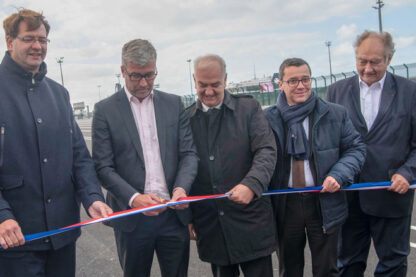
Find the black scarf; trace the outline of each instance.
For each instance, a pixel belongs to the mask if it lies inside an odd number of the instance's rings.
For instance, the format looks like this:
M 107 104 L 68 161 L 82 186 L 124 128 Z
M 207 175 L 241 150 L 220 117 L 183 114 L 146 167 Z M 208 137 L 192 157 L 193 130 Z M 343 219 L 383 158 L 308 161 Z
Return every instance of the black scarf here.
M 283 120 L 288 127 L 287 141 L 286 146 L 286 150 L 287 154 L 292 156 L 298 160 L 309 160 L 310 154 L 309 144 L 307 138 L 305 131 L 303 127 L 302 123 L 307 116 L 314 110 L 317 98 L 315 92 L 312 92 L 309 98 L 303 103 L 291 106 L 288 105 L 286 97 L 284 91 L 278 96 L 277 107 L 282 115 Z

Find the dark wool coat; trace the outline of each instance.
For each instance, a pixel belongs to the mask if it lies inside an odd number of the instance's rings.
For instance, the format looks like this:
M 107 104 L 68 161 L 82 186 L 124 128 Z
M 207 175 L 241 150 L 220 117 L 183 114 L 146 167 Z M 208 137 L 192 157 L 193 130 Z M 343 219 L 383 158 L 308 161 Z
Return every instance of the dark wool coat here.
M 191 205 L 193 216 L 193 222 L 197 235 L 197 244 L 200 258 L 204 261 L 220 265 L 234 264 L 252 260 L 269 255 L 275 250 L 275 226 L 270 199 L 266 197 L 261 197 L 262 192 L 268 189 L 276 160 L 276 147 L 273 134 L 258 102 L 251 97 L 231 95 L 226 91 L 218 123 L 207 132 L 204 115 L 199 101 L 188 108 L 194 139 L 200 159 L 198 174 L 191 191 L 191 195 L 203 195 L 225 193 L 240 183 L 250 187 L 255 193 L 254 199 L 247 205 L 238 204 L 228 199 L 202 201 Z

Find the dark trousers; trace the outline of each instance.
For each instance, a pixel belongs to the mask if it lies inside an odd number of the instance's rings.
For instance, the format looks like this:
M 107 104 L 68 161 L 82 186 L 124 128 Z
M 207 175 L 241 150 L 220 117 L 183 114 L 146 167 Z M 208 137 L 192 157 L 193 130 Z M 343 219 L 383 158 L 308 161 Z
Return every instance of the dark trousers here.
M 338 232 L 339 228 L 328 233 L 324 233 L 320 210 L 319 199 L 319 195 L 314 193 L 307 193 L 305 194 L 290 194 L 286 196 L 285 216 L 283 222 L 283 230 L 282 234 L 278 234 L 279 248 L 278 259 L 279 257 L 279 270 L 280 276 L 291 277 L 296 277 L 303 276 L 304 268 L 304 250 L 306 243 L 306 237 L 307 235 L 312 258 L 312 270 L 313 276 L 320 276 L 324 277 L 339 276 L 337 265 L 337 250 Z
M 0 277 L 54 277 L 58 276 L 67 277 L 75 277 L 75 255 L 76 251 L 75 242 L 57 250 L 35 251 L 8 251 L 0 252 Z
M 115 229 L 115 236 L 119 259 L 125 277 L 146 277 L 150 275 L 154 252 L 156 252 L 159 263 L 162 277 L 178 277 L 187 276 L 187 272 L 189 260 L 189 234 L 187 226 L 185 226 L 178 220 L 175 210 L 169 209 L 157 216 L 151 216 L 139 215 L 140 219 L 134 231 L 130 232 L 122 232 Z
M 214 277 L 236 277 L 240 275 L 240 268 L 245 277 L 273 277 L 273 269 L 271 255 L 270 255 L 257 259 L 241 263 L 224 266 L 212 264 L 211 265 L 212 272 Z
M 379 260 L 373 276 L 406 276 L 407 268 L 407 257 L 410 252 L 410 230 L 411 216 L 396 218 L 385 218 L 373 216 L 366 214 L 361 210 L 359 202 L 359 195 L 356 191 L 349 194 L 349 216 L 341 231 L 339 244 L 339 256 L 338 263 L 340 270 L 341 276 L 352 276 L 356 277 L 363 276 L 365 271 L 371 242 L 372 238 L 374 247 Z

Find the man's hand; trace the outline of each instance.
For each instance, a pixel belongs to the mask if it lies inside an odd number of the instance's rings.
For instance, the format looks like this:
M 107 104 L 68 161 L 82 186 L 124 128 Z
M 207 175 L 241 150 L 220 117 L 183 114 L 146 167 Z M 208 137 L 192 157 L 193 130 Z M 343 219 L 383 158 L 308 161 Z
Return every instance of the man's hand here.
M 409 182 L 401 175 L 399 174 L 394 174 L 391 179 L 392 183 L 390 187 L 387 188 L 387 190 L 395 192 L 401 194 L 403 194 L 407 192 L 410 186 Z
M 254 193 L 252 189 L 247 186 L 242 184 L 239 184 L 237 185 L 229 191 L 226 193 L 232 193 L 228 198 L 233 201 L 240 204 L 246 204 L 250 203 L 254 196 Z
M 14 220 L 13 219 L 10 219 L 6 220 L 0 224 L 0 243 L 3 249 L 6 249 L 10 247 L 16 247 L 24 244 L 25 240 L 20 227 L 18 223 Z
M 140 194 L 135 197 L 132 203 L 132 208 L 137 208 L 147 206 L 154 204 L 164 203 L 163 202 L 165 201 L 163 199 L 153 194 Z M 143 212 L 144 215 L 149 216 L 156 216 L 166 210 L 166 208 L 161 208 L 159 209 L 153 210 L 145 212 Z
M 322 186 L 323 188 L 321 191 L 321 193 L 327 192 L 332 193 L 337 191 L 340 189 L 340 185 L 336 180 L 336 179 L 331 176 L 327 176 L 324 181 Z
M 197 237 L 193 224 L 188 224 L 188 228 L 190 236 L 190 240 L 196 240 Z
M 182 188 L 176 188 L 173 193 L 171 201 L 174 202 L 179 200 L 180 198 L 187 197 L 185 190 Z M 189 203 L 183 203 L 185 204 L 173 205 L 175 206 L 170 206 L 170 208 L 175 209 L 176 209 L 180 210 L 185 209 L 189 207 Z
M 109 214 L 113 213 L 112 209 L 105 203 L 101 201 L 94 201 L 90 206 L 88 209 L 88 211 L 89 215 L 93 218 L 108 217 Z

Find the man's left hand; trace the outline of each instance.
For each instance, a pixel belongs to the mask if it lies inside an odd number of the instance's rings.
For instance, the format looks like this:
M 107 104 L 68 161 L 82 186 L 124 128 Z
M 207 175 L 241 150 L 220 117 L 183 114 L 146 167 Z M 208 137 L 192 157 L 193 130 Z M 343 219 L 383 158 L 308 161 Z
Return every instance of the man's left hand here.
M 237 185 L 229 191 L 226 193 L 232 193 L 228 198 L 233 201 L 240 204 L 246 204 L 250 203 L 254 196 L 255 195 L 252 189 L 247 186 L 243 184 L 239 184 Z
M 178 188 L 174 190 L 171 200 L 173 202 L 180 200 L 180 198 L 187 197 L 185 190 L 181 188 Z M 175 206 L 170 206 L 170 208 L 175 209 L 176 209 L 180 210 L 185 209 L 189 207 L 189 203 L 183 203 L 185 204 L 173 205 Z
M 336 180 L 336 179 L 331 176 L 327 176 L 324 181 L 322 186 L 323 188 L 321 191 L 321 193 L 327 192 L 332 193 L 337 191 L 340 189 L 340 185 Z
M 90 206 L 88 209 L 88 211 L 89 215 L 93 218 L 108 217 L 109 214 L 113 213 L 112 209 L 105 203 L 101 201 L 94 201 Z
M 401 194 L 403 194 L 407 192 L 410 186 L 409 182 L 403 176 L 399 174 L 394 174 L 391 179 L 392 183 L 390 187 L 387 188 L 387 190 L 395 192 Z

